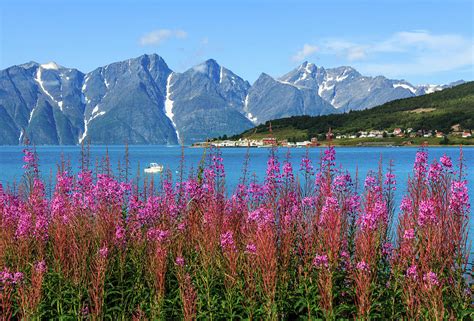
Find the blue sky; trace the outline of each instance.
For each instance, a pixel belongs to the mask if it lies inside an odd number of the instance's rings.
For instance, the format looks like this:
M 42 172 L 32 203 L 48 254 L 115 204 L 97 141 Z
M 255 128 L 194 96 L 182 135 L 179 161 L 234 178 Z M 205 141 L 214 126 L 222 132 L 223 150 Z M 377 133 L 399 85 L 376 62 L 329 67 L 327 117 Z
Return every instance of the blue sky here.
M 459 79 L 474 80 L 474 9 L 472 0 L 428 1 L 410 0 L 343 1 L 299 0 L 190 1 L 138 0 L 82 0 L 3 0 L 0 6 L 0 68 L 33 60 L 42 63 L 51 61 L 86 72 L 103 65 L 147 53 L 159 53 L 173 70 L 182 71 L 209 58 L 213 58 L 239 75 L 253 83 L 262 71 L 274 76 L 280 76 L 306 60 L 325 67 L 349 65 L 368 75 L 384 75 L 389 77 L 405 79 L 413 83 L 445 83 Z

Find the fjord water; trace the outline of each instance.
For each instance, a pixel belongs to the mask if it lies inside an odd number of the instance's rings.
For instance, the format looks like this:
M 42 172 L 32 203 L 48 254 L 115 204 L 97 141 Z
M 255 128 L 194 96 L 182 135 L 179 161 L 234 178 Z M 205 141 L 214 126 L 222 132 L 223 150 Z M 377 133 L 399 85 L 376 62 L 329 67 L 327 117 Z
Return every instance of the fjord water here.
M 397 207 L 406 191 L 406 185 L 407 177 L 411 174 L 417 148 L 413 147 L 336 147 L 336 164 L 349 172 L 353 178 L 358 171 L 359 182 L 363 180 L 369 171 L 377 171 L 380 159 L 384 170 L 386 170 L 391 159 L 394 163 L 394 172 L 397 180 L 396 201 Z M 162 164 L 176 176 L 181 159 L 182 148 L 178 146 L 136 146 L 129 146 L 129 156 L 131 175 L 135 176 L 140 165 L 140 174 L 143 178 L 143 168 L 152 161 Z M 77 172 L 80 164 L 81 150 L 80 146 L 36 146 L 39 159 L 41 172 L 47 182 L 51 173 L 55 173 L 61 157 L 66 161 L 70 161 L 72 170 Z M 22 146 L 2 146 L 0 150 L 0 183 L 6 186 L 20 181 L 23 173 Z M 226 174 L 226 183 L 229 191 L 233 191 L 240 179 L 247 152 L 247 148 L 223 148 L 222 152 Z M 262 181 L 265 174 L 267 160 L 270 150 L 266 148 L 251 148 L 249 152 L 249 158 L 248 175 Z M 111 165 L 115 168 L 119 160 L 123 164 L 125 152 L 125 146 L 90 146 L 90 157 L 92 166 L 99 161 L 108 153 Z M 464 169 L 467 176 L 471 203 L 474 198 L 474 147 L 463 147 L 465 163 Z M 184 148 L 184 161 L 185 175 L 191 170 L 197 168 L 203 157 L 204 149 L 198 148 Z M 428 149 L 430 163 L 434 159 L 438 159 L 444 154 L 451 156 L 455 165 L 459 157 L 459 147 L 434 147 Z M 299 170 L 300 161 L 307 150 L 303 148 L 291 148 L 289 152 L 295 173 Z M 324 148 L 312 148 L 308 151 L 316 169 L 320 154 Z M 280 148 L 277 153 L 281 163 L 286 157 L 288 149 Z M 470 239 L 473 240 L 474 225 L 471 219 L 470 226 Z

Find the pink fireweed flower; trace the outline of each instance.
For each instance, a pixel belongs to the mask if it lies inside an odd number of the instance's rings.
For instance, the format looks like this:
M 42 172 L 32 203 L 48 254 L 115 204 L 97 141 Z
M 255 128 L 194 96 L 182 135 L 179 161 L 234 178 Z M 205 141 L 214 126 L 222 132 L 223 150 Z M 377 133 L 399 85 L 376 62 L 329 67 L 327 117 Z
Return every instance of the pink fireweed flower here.
M 435 223 L 437 222 L 437 218 L 435 212 L 435 208 L 434 201 L 432 200 L 425 200 L 421 201 L 419 206 L 418 225 L 423 226 L 430 223 Z
M 428 177 L 431 181 L 436 182 L 439 180 L 441 174 L 442 168 L 441 164 L 440 164 L 436 161 L 434 161 L 430 166 L 428 173 Z
M 309 207 L 313 206 L 315 201 L 314 198 L 310 197 L 304 197 L 302 200 L 302 205 L 308 207 Z
M 46 262 L 43 260 L 39 261 L 38 261 L 35 266 L 35 270 L 37 273 L 41 273 L 41 274 L 45 272 L 46 272 Z
M 368 272 L 370 271 L 370 268 L 368 264 L 364 261 L 361 261 L 357 263 L 356 267 L 359 271 Z
M 440 159 L 440 163 L 446 168 L 452 168 L 452 162 L 450 158 L 451 157 L 448 157 L 445 153 Z
M 152 228 L 148 230 L 147 235 L 147 240 L 150 241 L 157 241 L 162 242 L 166 241 L 169 237 L 170 236 L 170 232 L 167 230 L 162 230 L 158 228 Z
M 265 191 L 265 190 L 263 186 L 254 182 L 250 183 L 248 191 L 248 192 L 253 200 L 259 200 L 264 197 Z
M 82 307 L 80 311 L 82 317 L 86 317 L 86 318 L 88 317 L 90 313 L 88 305 L 86 305 Z
M 329 217 L 332 211 L 337 212 L 339 211 L 339 204 L 337 198 L 333 196 L 331 196 L 326 198 L 325 203 L 321 211 L 320 224 L 323 224 Z
M 372 206 L 366 209 L 364 213 L 359 217 L 359 224 L 363 229 L 374 230 L 378 227 L 380 223 L 386 223 L 388 215 L 387 211 L 386 202 L 382 198 L 378 198 Z
M 197 180 L 193 179 L 189 179 L 189 180 L 185 182 L 185 193 L 188 199 L 199 199 L 202 197 L 201 192 L 201 187 Z
M 21 272 L 16 272 L 13 274 L 12 283 L 14 284 L 18 284 L 22 282 L 24 278 L 24 274 Z
M 409 267 L 406 272 L 406 277 L 411 279 L 416 281 L 418 273 L 417 272 L 417 266 L 415 265 L 413 265 Z
M 424 179 L 427 170 L 426 169 L 428 157 L 427 152 L 423 149 L 421 149 L 421 150 L 417 152 L 415 161 L 414 165 L 414 169 L 415 177 L 418 179 Z
M 467 185 L 467 181 L 453 181 L 450 189 L 451 195 L 449 202 L 449 209 L 457 213 L 469 212 L 470 208 L 469 197 Z
M 212 155 L 211 158 L 211 169 L 213 170 L 217 177 L 224 178 L 225 176 L 225 171 L 223 161 L 223 159 L 220 154 L 220 150 L 218 150 L 216 155 Z
M 401 202 L 400 209 L 402 211 L 406 213 L 411 213 L 413 209 L 412 203 L 409 197 L 405 196 L 404 196 Z
M 13 280 L 13 275 L 8 268 L 6 268 L 2 271 L 0 271 L 0 284 L 11 284 Z
M 314 169 L 311 160 L 306 156 L 305 156 L 301 159 L 300 166 L 300 171 L 301 171 L 308 175 L 314 175 Z
M 38 161 L 37 156 L 31 149 L 27 148 L 26 147 L 23 151 L 24 155 L 23 160 L 25 164 L 23 165 L 23 169 L 30 170 L 28 169 L 32 169 L 35 173 L 38 173 Z
M 126 231 L 125 230 L 122 226 L 118 225 L 115 230 L 115 243 L 119 245 L 123 245 L 125 242 L 125 235 Z
M 20 209 L 20 210 L 17 228 L 15 234 L 16 238 L 23 238 L 28 236 L 29 235 L 32 228 L 32 218 L 30 213 L 23 208 Z
M 251 243 L 250 243 L 246 245 L 246 253 L 251 254 L 253 255 L 257 253 L 257 248 L 255 244 Z
M 436 273 L 435 273 L 431 271 L 423 275 L 423 281 L 425 281 L 427 283 L 428 287 L 434 286 L 438 286 L 439 285 L 439 281 Z
M 177 256 L 175 260 L 175 263 L 177 266 L 184 267 L 185 263 L 185 259 L 181 256 Z
M 332 167 L 336 164 L 334 162 L 335 160 L 335 154 L 336 154 L 335 150 L 333 146 L 329 146 L 324 152 L 324 154 L 322 158 L 323 167 Z
M 385 180 L 384 183 L 388 188 L 392 190 L 396 190 L 396 178 L 395 174 L 392 173 L 394 172 L 387 172 L 385 176 Z
M 77 176 L 77 184 L 76 189 L 73 194 L 73 202 L 74 206 L 84 210 L 88 209 L 89 210 L 94 210 L 96 206 L 96 202 L 94 194 L 94 187 L 92 175 L 92 171 L 84 170 L 79 172 Z
M 146 225 L 154 225 L 162 213 L 160 210 L 160 204 L 162 200 L 162 199 L 156 196 L 150 196 L 150 198 L 149 196 L 144 204 L 143 203 L 144 206 L 138 209 L 138 216 L 141 223 L 141 224 Z
M 415 233 L 414 229 L 408 229 L 404 231 L 403 238 L 405 240 L 413 240 L 415 237 Z
M 346 191 L 350 188 L 352 184 L 352 180 L 350 175 L 346 173 L 347 174 L 341 174 L 336 176 L 333 181 L 333 186 L 334 190 L 341 192 L 345 192 Z
M 364 188 L 368 190 L 369 190 L 376 186 L 377 184 L 376 178 L 373 176 L 370 175 L 366 177 L 364 184 Z
M 348 208 L 351 213 L 355 213 L 359 212 L 360 206 L 361 205 L 360 196 L 356 194 L 354 194 L 347 200 Z
M 177 227 L 178 231 L 182 231 L 181 232 L 185 230 L 186 228 L 186 222 L 182 222 L 180 223 L 179 223 Z
M 342 251 L 340 255 L 341 259 L 345 260 L 349 260 L 350 258 L 350 254 L 346 251 Z
M 56 181 L 55 192 L 61 193 L 69 193 L 73 184 L 73 176 L 69 175 L 67 171 L 63 171 L 65 172 L 58 172 L 56 177 Z
M 221 233 L 220 242 L 221 246 L 224 252 L 225 251 L 232 251 L 232 252 L 236 250 L 236 248 L 233 236 L 233 232 L 232 231 L 228 231 L 222 234 Z
M 104 259 L 107 258 L 109 252 L 108 247 L 104 246 L 105 247 L 100 248 L 98 252 L 99 256 Z
M 274 214 L 272 210 L 267 208 L 262 207 L 264 208 L 259 208 L 253 211 L 248 213 L 247 220 L 248 223 L 256 223 L 259 228 L 262 228 L 270 224 L 274 221 Z
M 316 255 L 314 258 L 312 263 L 314 267 L 319 268 L 323 268 L 321 267 L 328 268 L 329 264 L 328 263 L 328 259 L 327 255 Z
M 267 188 L 275 188 L 275 184 L 279 183 L 280 181 L 281 176 L 280 171 L 280 165 L 276 157 L 272 155 L 273 156 L 270 156 L 267 162 L 267 166 L 266 175 L 265 181 Z
M 292 164 L 289 162 L 285 162 L 283 166 L 283 176 L 281 177 L 287 178 L 289 181 L 293 181 L 294 178 Z

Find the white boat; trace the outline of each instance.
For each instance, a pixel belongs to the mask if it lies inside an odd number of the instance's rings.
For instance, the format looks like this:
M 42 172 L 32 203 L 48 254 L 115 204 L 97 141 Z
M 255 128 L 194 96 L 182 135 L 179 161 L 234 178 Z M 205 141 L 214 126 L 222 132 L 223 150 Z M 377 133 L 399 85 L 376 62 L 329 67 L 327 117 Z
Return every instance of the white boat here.
M 144 169 L 144 172 L 147 173 L 153 174 L 157 173 L 161 173 L 163 170 L 163 165 L 162 165 L 155 163 L 150 163 L 149 166 Z

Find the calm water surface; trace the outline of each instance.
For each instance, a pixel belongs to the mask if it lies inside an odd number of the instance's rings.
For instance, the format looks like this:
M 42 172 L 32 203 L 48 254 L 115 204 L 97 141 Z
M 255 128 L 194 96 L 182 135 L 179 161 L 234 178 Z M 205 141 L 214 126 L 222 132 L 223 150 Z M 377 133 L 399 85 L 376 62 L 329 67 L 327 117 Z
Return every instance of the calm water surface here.
M 407 177 L 411 172 L 417 148 L 405 147 L 337 147 L 336 152 L 336 164 L 347 170 L 354 176 L 357 170 L 361 179 L 371 170 L 376 171 L 381 157 L 384 169 L 386 169 L 390 160 L 394 161 L 394 172 L 397 178 L 398 188 L 396 192 L 396 200 L 398 205 L 405 191 Z M 151 162 L 156 162 L 162 164 L 173 172 L 178 170 L 181 157 L 181 148 L 177 146 L 129 146 L 129 158 L 133 175 L 137 172 L 138 164 L 142 167 Z M 40 168 L 43 176 L 48 177 L 56 171 L 58 160 L 63 156 L 65 160 L 70 160 L 72 169 L 78 171 L 80 162 L 80 146 L 41 146 L 36 148 L 40 159 Z M 0 181 L 4 186 L 20 180 L 23 172 L 22 167 L 22 146 L 2 146 L 0 150 Z M 247 148 L 228 148 L 222 150 L 226 174 L 226 182 L 228 189 L 232 191 L 238 183 L 247 151 Z M 112 165 L 116 167 L 118 161 L 123 162 L 125 146 L 92 146 L 90 150 L 92 164 L 104 157 L 107 151 Z M 255 174 L 260 181 L 264 177 L 269 149 L 263 148 L 251 148 L 250 153 L 249 174 Z M 464 147 L 463 149 L 471 200 L 474 199 L 474 147 Z M 202 158 L 204 150 L 199 148 L 184 148 L 186 173 L 192 168 L 196 168 Z M 428 149 L 430 161 L 445 154 L 451 157 L 455 163 L 459 156 L 459 148 L 453 147 L 434 147 Z M 295 170 L 299 169 L 299 164 L 302 156 L 306 153 L 306 149 L 290 148 L 291 158 Z M 319 156 L 324 148 L 311 148 L 309 152 L 314 164 L 318 163 Z M 277 152 L 281 161 L 286 157 L 287 149 L 282 148 Z M 471 219 L 470 226 L 470 239 L 473 239 L 474 225 Z

